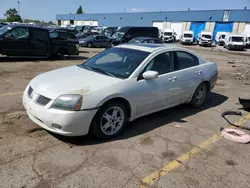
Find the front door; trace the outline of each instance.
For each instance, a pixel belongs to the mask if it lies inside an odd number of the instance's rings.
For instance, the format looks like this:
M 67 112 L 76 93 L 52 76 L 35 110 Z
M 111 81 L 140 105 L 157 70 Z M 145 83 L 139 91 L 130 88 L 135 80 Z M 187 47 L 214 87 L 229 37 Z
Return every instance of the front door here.
M 13 28 L 5 34 L 3 44 L 3 54 L 17 56 L 22 56 L 29 55 L 29 54 L 32 49 L 30 45 L 30 35 L 29 28 L 25 27 L 15 27 Z
M 172 77 L 172 73 L 174 69 L 174 56 L 173 52 L 165 52 L 158 55 L 151 60 L 145 68 L 143 72 L 148 71 L 155 71 L 159 73 L 159 77 L 153 80 L 144 80 L 141 75 L 139 78 L 138 85 L 138 94 L 137 115 L 147 114 L 157 110 L 163 109 L 173 105 L 173 98 L 175 94 L 174 90 L 177 88 L 174 82 L 175 81 Z

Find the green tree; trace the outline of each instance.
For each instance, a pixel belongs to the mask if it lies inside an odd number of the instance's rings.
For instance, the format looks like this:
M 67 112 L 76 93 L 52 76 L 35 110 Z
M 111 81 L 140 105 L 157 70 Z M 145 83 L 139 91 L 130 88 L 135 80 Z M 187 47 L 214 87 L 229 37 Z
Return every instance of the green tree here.
M 76 12 L 76 14 L 83 14 L 83 10 L 81 5 L 80 5 Z
M 4 15 L 5 16 L 8 18 L 6 20 L 9 22 L 22 22 L 22 20 L 20 16 L 19 14 L 18 16 L 18 12 L 15 8 L 11 9 L 10 7 L 9 11 L 8 9 Z

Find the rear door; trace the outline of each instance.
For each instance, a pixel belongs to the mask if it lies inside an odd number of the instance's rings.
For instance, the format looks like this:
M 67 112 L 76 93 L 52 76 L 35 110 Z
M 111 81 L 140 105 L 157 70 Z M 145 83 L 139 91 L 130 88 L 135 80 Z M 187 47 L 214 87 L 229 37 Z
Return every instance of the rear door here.
M 204 76 L 201 69 L 201 65 L 199 65 L 199 61 L 197 57 L 185 51 L 175 51 L 175 60 L 174 71 L 172 76 L 173 80 L 171 81 L 175 82 L 176 87 L 174 99 L 175 104 L 178 104 L 189 101 L 192 96 L 192 95 L 196 89 L 202 81 Z
M 47 30 L 43 29 L 35 28 L 31 28 L 31 46 L 33 47 L 33 51 L 34 55 L 49 55 L 50 53 L 50 43 L 49 32 Z
M 3 54 L 10 55 L 24 56 L 28 55 L 32 52 L 32 48 L 30 45 L 30 32 L 28 27 L 15 27 L 13 28 L 5 34 L 2 48 Z

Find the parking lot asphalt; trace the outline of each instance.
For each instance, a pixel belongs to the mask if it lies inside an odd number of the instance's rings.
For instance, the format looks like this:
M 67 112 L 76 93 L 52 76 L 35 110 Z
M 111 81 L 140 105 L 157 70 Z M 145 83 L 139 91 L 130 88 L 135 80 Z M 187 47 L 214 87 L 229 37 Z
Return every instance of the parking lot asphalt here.
M 243 125 L 250 125 L 250 112 L 243 111 L 238 102 L 238 97 L 250 97 L 250 52 L 229 52 L 220 47 L 208 48 L 193 46 L 185 46 L 200 54 L 208 60 L 218 63 L 219 78 L 215 87 L 208 97 L 204 106 L 199 109 L 193 109 L 187 105 L 183 105 L 146 116 L 130 123 L 123 134 L 115 139 L 104 141 L 97 140 L 91 135 L 76 138 L 58 136 L 41 129 L 29 120 L 22 105 L 22 92 L 32 78 L 41 73 L 58 68 L 78 64 L 98 53 L 101 49 L 93 49 L 81 48 L 80 56 L 56 59 L 26 58 L 25 59 L 0 57 L 0 187 L 6 188 L 10 187 L 25 188 L 34 187 L 38 188 L 61 187 L 75 187 L 132 188 L 136 187 L 187 188 L 206 188 L 210 187 L 217 188 L 243 188 L 250 187 L 250 145 L 234 143 L 226 140 L 220 136 L 220 127 L 226 128 L 231 126 L 220 116 L 224 110 L 240 110 L 244 117 L 238 116 L 230 117 L 231 121 Z

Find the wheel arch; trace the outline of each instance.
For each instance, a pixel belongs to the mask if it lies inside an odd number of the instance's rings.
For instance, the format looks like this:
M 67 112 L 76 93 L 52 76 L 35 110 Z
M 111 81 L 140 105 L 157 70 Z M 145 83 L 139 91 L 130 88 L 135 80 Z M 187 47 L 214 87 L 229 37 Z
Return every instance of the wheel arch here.
M 112 102 L 119 102 L 123 104 L 124 104 L 128 111 L 128 117 L 131 117 L 132 111 L 130 102 L 124 97 L 119 95 L 113 95 L 111 96 L 110 96 L 106 98 L 99 102 L 99 104 L 97 106 L 101 107 L 102 106 Z

